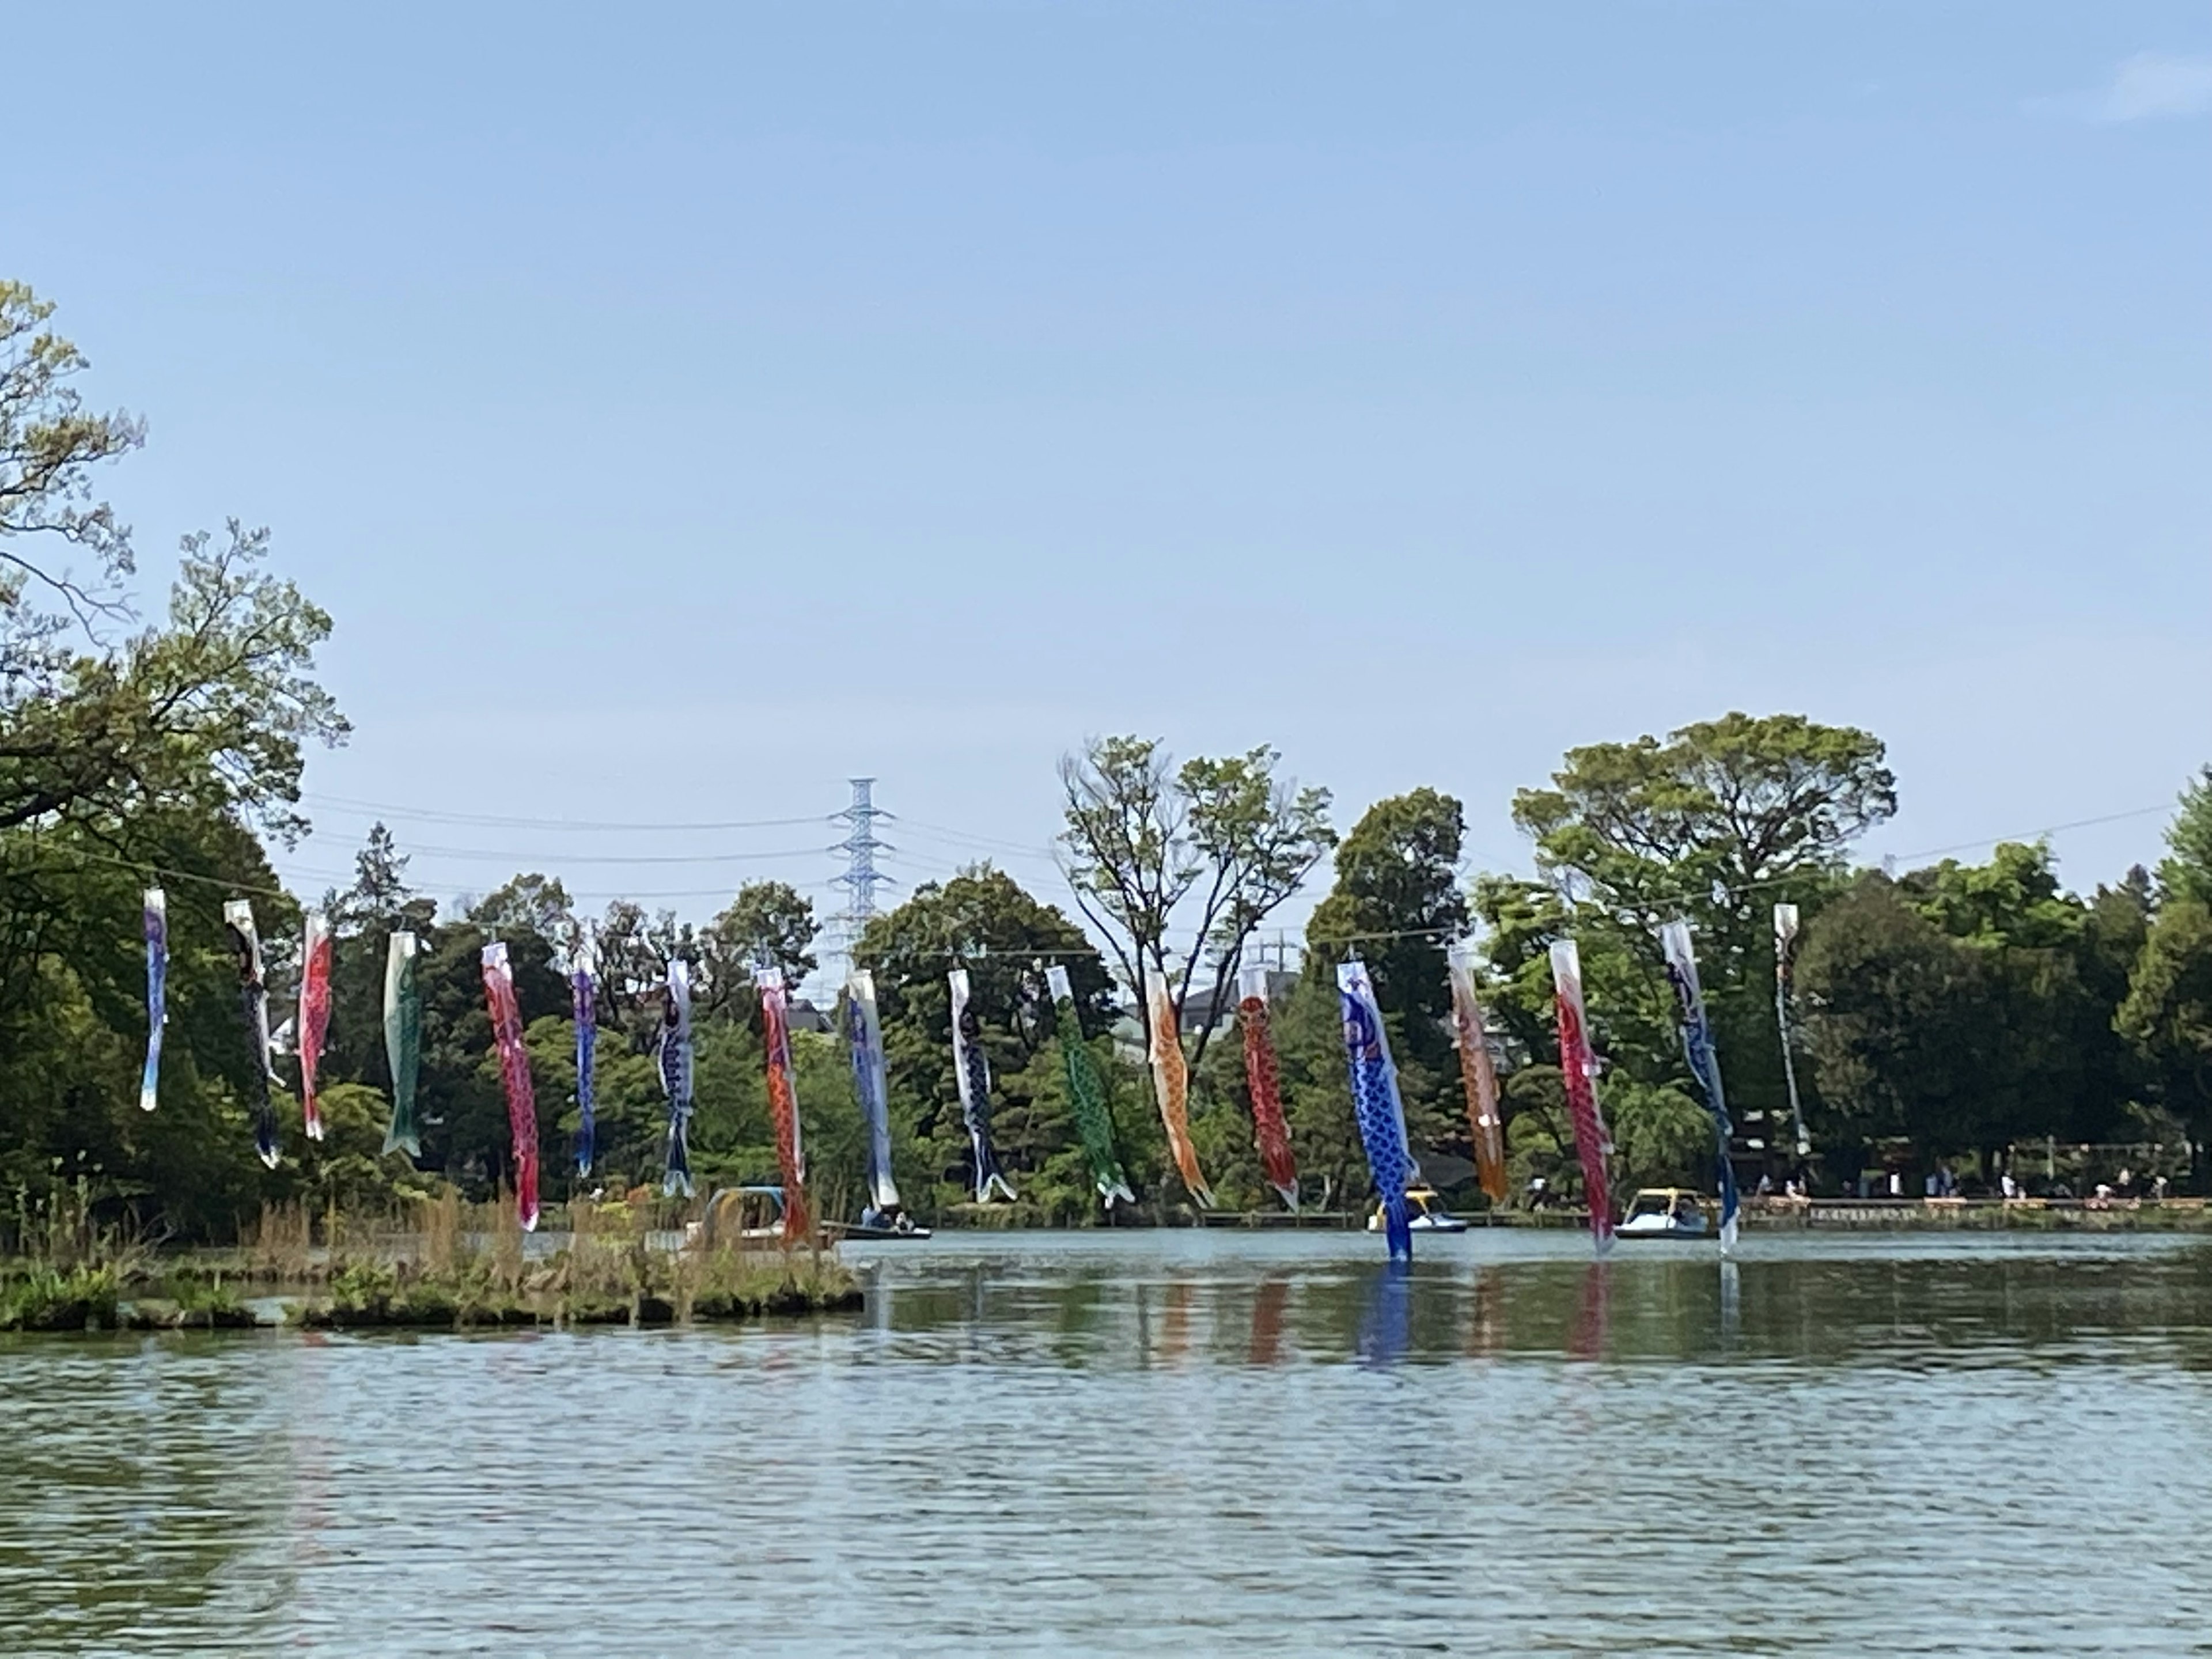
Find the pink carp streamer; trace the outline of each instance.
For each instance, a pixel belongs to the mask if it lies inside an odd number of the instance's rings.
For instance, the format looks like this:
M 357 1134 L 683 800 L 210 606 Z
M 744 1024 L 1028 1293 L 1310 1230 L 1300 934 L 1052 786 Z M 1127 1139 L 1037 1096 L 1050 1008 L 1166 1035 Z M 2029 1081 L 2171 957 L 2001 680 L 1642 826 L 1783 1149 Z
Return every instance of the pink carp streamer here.
M 1563 1080 L 1584 1182 L 1592 1231 L 1600 1255 L 1610 1247 L 1614 1229 L 1610 1201 L 1607 1163 L 1611 1149 L 1595 1093 L 1595 1058 L 1589 1039 L 1577 948 L 1572 940 L 1555 940 L 1549 948 L 1555 983 L 1555 1002 Z
M 1462 939 L 1449 947 L 1448 962 L 1455 1043 L 1469 1117 L 1474 1157 L 1480 1187 L 1494 1205 L 1504 1205 L 1509 1194 L 1498 1085 L 1474 978 L 1472 943 Z
M 1239 1018 L 1243 1035 L 1246 1078 L 1253 1109 L 1255 1139 L 1267 1181 L 1293 1213 L 1299 1208 L 1297 1173 L 1281 1099 L 1278 1061 L 1270 1024 L 1267 970 L 1263 964 L 1246 967 L 1239 974 Z
M 768 968 L 757 970 L 756 978 L 763 1022 L 767 1087 L 784 1193 L 783 1235 L 787 1243 L 808 1237 L 811 1227 L 805 1188 L 805 1171 L 789 1042 L 787 994 L 781 969 Z
M 331 1006 L 331 977 L 333 948 L 328 920 L 321 912 L 309 911 L 305 915 L 301 969 L 297 1012 L 298 1050 L 305 1131 L 309 1139 L 319 1141 L 324 1138 L 324 1125 L 318 1100 L 317 1079 L 319 1060 L 326 1037 Z
M 513 1148 L 518 1218 L 525 1231 L 534 1231 L 538 1219 L 538 1157 L 534 1095 L 510 963 L 504 942 L 484 945 L 481 954 L 482 973 L 508 1111 Z
M 1177 1015 L 1162 973 L 1151 980 L 1149 988 L 1152 1064 L 1161 1115 L 1178 1172 L 1189 1194 L 1203 1208 L 1212 1208 L 1215 1202 L 1199 1166 L 1196 1152 L 1189 1136 L 1188 1114 L 1188 1065 L 1181 1048 Z

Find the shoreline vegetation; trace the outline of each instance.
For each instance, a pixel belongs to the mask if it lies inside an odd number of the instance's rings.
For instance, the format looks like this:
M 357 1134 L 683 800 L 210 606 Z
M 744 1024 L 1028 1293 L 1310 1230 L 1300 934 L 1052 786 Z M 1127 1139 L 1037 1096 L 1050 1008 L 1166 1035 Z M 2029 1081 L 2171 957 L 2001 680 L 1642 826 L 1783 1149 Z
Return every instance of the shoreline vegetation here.
M 269 1206 L 238 1247 L 172 1252 L 113 1231 L 81 1227 L 48 1235 L 35 1255 L 0 1261 L 0 1331 L 219 1329 L 280 1324 L 308 1330 L 392 1328 L 446 1330 L 590 1325 L 666 1326 L 854 1311 L 863 1304 L 859 1284 L 832 1248 L 756 1238 L 705 1244 L 695 1228 L 657 1229 L 652 1212 L 622 1204 L 567 1206 L 565 1231 L 525 1234 L 516 1224 L 512 1199 L 472 1206 L 451 1189 L 405 1212 L 358 1218 L 293 1206 Z

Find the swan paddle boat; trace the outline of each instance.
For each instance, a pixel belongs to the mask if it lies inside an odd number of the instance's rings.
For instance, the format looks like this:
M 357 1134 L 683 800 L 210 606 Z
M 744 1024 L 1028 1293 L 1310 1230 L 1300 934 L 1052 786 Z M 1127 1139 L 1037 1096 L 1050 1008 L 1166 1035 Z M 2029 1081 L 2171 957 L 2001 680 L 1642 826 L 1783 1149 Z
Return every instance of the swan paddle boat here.
M 1409 1230 L 1415 1232 L 1462 1233 L 1468 1231 L 1468 1223 L 1447 1212 L 1437 1193 L 1425 1185 L 1409 1188 L 1406 1193 Z M 1368 1218 L 1367 1231 L 1380 1232 L 1385 1229 L 1382 1206 L 1378 1204 Z
M 1636 1193 L 1614 1234 L 1622 1240 L 1663 1238 L 1701 1240 L 1717 1237 L 1715 1201 L 1693 1189 L 1668 1188 L 1642 1189 Z

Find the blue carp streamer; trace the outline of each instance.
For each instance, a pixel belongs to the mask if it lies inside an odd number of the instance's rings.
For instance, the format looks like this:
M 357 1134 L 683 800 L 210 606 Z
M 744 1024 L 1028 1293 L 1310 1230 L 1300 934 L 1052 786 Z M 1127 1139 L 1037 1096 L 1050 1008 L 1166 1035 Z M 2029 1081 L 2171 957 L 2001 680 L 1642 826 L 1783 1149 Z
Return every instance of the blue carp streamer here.
M 595 1157 L 594 1075 L 596 1036 L 596 1002 L 593 963 L 589 955 L 580 951 L 574 958 L 570 977 L 576 1070 L 575 1093 L 579 1113 L 579 1123 L 574 1150 L 578 1176 L 589 1177 Z
M 889 1218 L 899 1212 L 902 1203 L 893 1175 L 886 1067 L 872 973 L 856 968 L 848 975 L 845 1007 L 846 1034 L 855 1091 L 867 1131 L 867 1176 L 871 1204 L 880 1218 Z
M 1714 1120 L 1717 1152 L 1717 1177 L 1722 1208 L 1721 1243 L 1724 1251 L 1732 1248 L 1737 1237 L 1740 1200 L 1729 1149 L 1734 1128 L 1726 1104 L 1710 1021 L 1703 998 L 1689 927 L 1685 921 L 1678 920 L 1664 925 L 1661 935 L 1667 974 L 1675 995 L 1684 1048 L 1688 1065 L 1708 1103 Z
M 1412 1244 L 1406 1192 L 1415 1173 L 1395 1073 L 1372 986 L 1364 963 L 1354 961 L 1340 964 L 1337 973 L 1352 1098 L 1358 1127 L 1383 1218 L 1389 1255 L 1411 1260 Z
M 688 964 L 678 958 L 668 963 L 665 999 L 658 1058 L 660 1079 L 668 1099 L 668 1116 L 663 1195 L 691 1197 L 695 1192 L 688 1157 L 688 1127 L 694 1110 L 691 1010 Z
M 168 957 L 165 893 L 160 887 L 145 890 L 143 896 L 143 934 L 147 955 L 147 1003 L 149 1017 L 149 1033 L 139 1103 L 143 1110 L 152 1111 L 157 1104 L 158 1082 L 166 1016 L 166 981 Z

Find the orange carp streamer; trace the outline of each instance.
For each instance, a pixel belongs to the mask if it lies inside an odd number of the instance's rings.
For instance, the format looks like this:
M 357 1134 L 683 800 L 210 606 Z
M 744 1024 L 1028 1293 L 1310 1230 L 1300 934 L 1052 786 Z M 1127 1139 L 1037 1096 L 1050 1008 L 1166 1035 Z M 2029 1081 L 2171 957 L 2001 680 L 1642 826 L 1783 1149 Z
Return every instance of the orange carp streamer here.
M 1212 1208 L 1215 1202 L 1202 1175 L 1188 1129 L 1188 1066 L 1181 1047 L 1176 1012 L 1163 976 L 1155 976 L 1149 985 L 1152 1048 L 1151 1060 L 1161 1115 L 1178 1172 L 1188 1191 L 1201 1207 Z
M 1281 1099 L 1278 1062 L 1270 1025 L 1266 968 L 1261 965 L 1243 969 L 1239 976 L 1239 1018 L 1243 1034 L 1246 1077 L 1254 1114 L 1255 1139 L 1267 1181 L 1293 1212 L 1298 1209 L 1297 1173 Z
M 1448 957 L 1455 1043 L 1468 1107 L 1480 1185 L 1493 1204 L 1504 1204 L 1509 1195 L 1498 1079 L 1474 985 L 1472 943 L 1461 939 L 1450 945 Z

